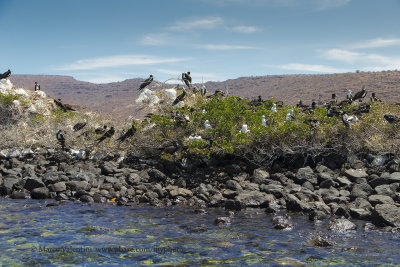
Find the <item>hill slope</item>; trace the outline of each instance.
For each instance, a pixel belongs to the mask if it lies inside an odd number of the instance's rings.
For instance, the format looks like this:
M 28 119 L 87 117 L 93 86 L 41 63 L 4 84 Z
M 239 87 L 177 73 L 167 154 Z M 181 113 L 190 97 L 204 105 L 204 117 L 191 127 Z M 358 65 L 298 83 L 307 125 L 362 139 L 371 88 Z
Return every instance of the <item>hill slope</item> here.
M 388 102 L 399 102 L 400 76 L 400 71 L 391 71 L 389 72 L 370 72 L 318 75 L 284 75 L 249 77 L 243 77 L 220 82 L 209 82 L 205 83 L 209 93 L 213 93 L 217 89 L 227 91 L 231 95 L 236 95 L 248 98 L 253 98 L 260 95 L 264 98 L 274 97 L 283 100 L 289 104 L 296 104 L 300 98 L 305 103 L 311 103 L 312 99 L 323 101 L 329 99 L 332 93 L 336 93 L 339 98 L 345 98 L 347 89 L 351 89 L 355 93 L 365 84 L 369 93 L 376 92 L 377 96 Z M 130 79 L 120 82 L 104 84 L 95 84 L 76 80 L 72 77 L 66 76 L 36 75 L 13 75 L 9 78 L 16 86 L 33 90 L 34 81 L 37 81 L 48 95 L 55 98 L 61 98 L 63 101 L 83 105 L 92 110 L 107 114 L 111 114 L 120 118 L 125 118 L 133 113 L 139 113 L 135 101 L 141 91 L 136 90 L 144 79 Z M 154 82 L 148 87 L 153 90 L 171 87 L 173 86 Z

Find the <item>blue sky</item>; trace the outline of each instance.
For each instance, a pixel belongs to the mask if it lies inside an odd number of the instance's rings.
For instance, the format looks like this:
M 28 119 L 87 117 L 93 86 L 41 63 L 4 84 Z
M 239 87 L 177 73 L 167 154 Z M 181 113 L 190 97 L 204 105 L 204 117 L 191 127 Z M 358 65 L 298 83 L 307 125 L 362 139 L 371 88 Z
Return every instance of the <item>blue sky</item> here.
M 1 54 L 0 73 L 10 68 L 15 74 L 43 74 L 70 75 L 79 80 L 101 83 L 119 81 L 130 78 L 146 78 L 152 73 L 158 82 L 177 77 L 184 71 L 191 71 L 194 82 L 223 80 L 252 75 L 339 73 L 343 72 L 392 70 L 400 68 L 400 0 L 176 0 L 116 0 L 112 1 L 94 0 L 0 0 L 0 22 L 1 28 L 0 47 Z

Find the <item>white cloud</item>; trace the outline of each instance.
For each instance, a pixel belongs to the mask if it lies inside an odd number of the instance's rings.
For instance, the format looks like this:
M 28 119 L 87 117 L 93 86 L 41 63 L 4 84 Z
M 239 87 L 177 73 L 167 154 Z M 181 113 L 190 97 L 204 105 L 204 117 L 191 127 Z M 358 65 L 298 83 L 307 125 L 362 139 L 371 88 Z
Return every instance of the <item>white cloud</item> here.
M 332 60 L 343 61 L 349 63 L 353 63 L 359 59 L 361 55 L 360 53 L 341 49 L 329 49 L 331 50 L 324 51 L 320 51 L 321 54 L 324 58 Z
M 229 50 L 242 50 L 257 49 L 257 47 L 249 46 L 234 45 L 220 44 L 206 44 L 199 47 L 210 50 L 218 50 L 222 51 Z
M 159 45 L 163 45 L 169 43 L 171 38 L 170 37 L 168 34 L 164 33 L 160 33 L 158 34 L 149 34 L 145 35 L 141 41 L 141 44 L 148 45 L 152 45 L 156 46 Z
M 258 31 L 262 31 L 260 30 L 262 29 L 254 26 L 245 26 L 241 25 L 243 26 L 236 26 L 231 28 L 232 31 L 243 33 L 253 33 Z
M 276 66 L 276 67 L 287 70 L 291 70 L 307 72 L 327 73 L 340 73 L 347 72 L 350 70 L 346 69 L 336 68 L 334 67 L 323 65 L 302 64 L 298 63 L 289 63 L 291 64 L 280 65 Z
M 145 55 L 118 55 L 120 56 L 99 57 L 101 58 L 84 59 L 73 62 L 73 63 L 58 67 L 56 70 L 69 70 L 67 71 L 76 70 L 88 70 L 100 68 L 111 67 L 118 67 L 132 65 L 146 65 L 166 63 L 180 62 L 181 61 L 189 60 L 189 58 L 183 58 L 171 57 L 167 58 L 157 57 Z
M 368 53 L 363 53 L 355 52 L 347 50 L 339 49 L 331 49 L 326 51 L 320 51 L 321 55 L 326 59 L 335 60 L 345 62 L 351 64 L 359 63 L 366 64 L 366 63 L 373 64 L 378 64 L 384 66 L 398 65 L 399 61 L 399 58 L 383 56 L 383 55 Z
M 196 29 L 212 29 L 222 24 L 223 24 L 223 19 L 220 17 L 207 17 L 205 18 L 192 20 L 180 21 L 169 27 L 168 28 L 169 30 L 182 31 L 188 31 Z
M 392 46 L 400 46 L 400 40 L 399 38 L 387 39 L 379 38 L 375 38 L 377 39 L 365 40 L 367 41 L 357 43 L 351 46 L 350 47 L 350 48 L 355 49 L 361 49 L 374 48 L 378 48 Z

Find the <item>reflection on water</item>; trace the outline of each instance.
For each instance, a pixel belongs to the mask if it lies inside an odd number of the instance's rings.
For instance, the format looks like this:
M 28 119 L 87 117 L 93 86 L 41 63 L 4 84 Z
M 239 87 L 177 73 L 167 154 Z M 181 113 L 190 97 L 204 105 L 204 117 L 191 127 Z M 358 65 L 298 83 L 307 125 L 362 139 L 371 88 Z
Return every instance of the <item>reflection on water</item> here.
M 337 233 L 326 230 L 324 224 L 310 223 L 305 216 L 293 215 L 294 227 L 291 231 L 274 230 L 271 220 L 271 215 L 266 214 L 261 210 L 249 210 L 238 213 L 230 225 L 216 226 L 212 223 L 216 216 L 225 215 L 222 209 L 211 209 L 205 214 L 196 214 L 191 209 L 173 208 L 133 207 L 118 207 L 101 204 L 90 205 L 79 203 L 69 203 L 53 207 L 45 207 L 45 202 L 32 200 L 10 200 L 2 198 L 0 202 L 0 237 L 1 263 L 5 265 L 56 266 L 64 265 L 68 266 L 79 265 L 92 266 L 105 265 L 109 266 L 152 265 L 218 265 L 222 264 L 231 265 L 293 265 L 291 266 L 337 264 L 341 265 L 400 264 L 400 239 L 398 234 L 391 234 L 378 231 L 363 231 L 363 222 L 359 222 L 359 230 L 348 233 Z M 319 235 L 324 237 L 337 244 L 331 247 L 321 248 L 311 246 L 310 240 Z

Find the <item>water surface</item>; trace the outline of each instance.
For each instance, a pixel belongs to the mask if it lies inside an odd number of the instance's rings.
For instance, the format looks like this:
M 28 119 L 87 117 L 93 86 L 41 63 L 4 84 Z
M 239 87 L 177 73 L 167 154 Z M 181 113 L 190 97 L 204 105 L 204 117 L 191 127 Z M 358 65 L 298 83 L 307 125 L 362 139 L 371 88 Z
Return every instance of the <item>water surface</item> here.
M 400 235 L 378 231 L 365 231 L 363 226 L 365 222 L 357 222 L 359 230 L 346 233 L 336 233 L 325 229 L 325 223 L 310 223 L 305 215 L 291 214 L 294 225 L 293 230 L 275 230 L 271 221 L 272 216 L 259 209 L 246 210 L 237 214 L 230 225 L 217 226 L 212 223 L 217 216 L 226 216 L 223 209 L 209 209 L 206 214 L 195 214 L 193 210 L 176 207 L 161 208 L 147 207 L 119 207 L 102 204 L 69 203 L 53 207 L 45 207 L 45 201 L 27 200 L 12 200 L 0 198 L 0 236 L 1 264 L 15 266 L 73 266 L 77 265 L 94 266 L 171 265 L 252 265 L 269 266 L 290 265 L 295 266 L 308 265 L 353 265 L 372 266 L 379 265 L 400 265 Z M 310 244 L 310 240 L 319 235 L 333 242 L 337 245 L 324 248 L 314 247 Z

